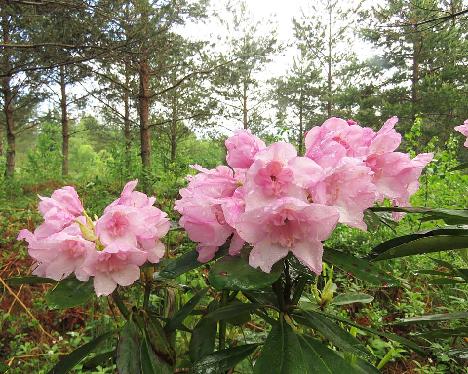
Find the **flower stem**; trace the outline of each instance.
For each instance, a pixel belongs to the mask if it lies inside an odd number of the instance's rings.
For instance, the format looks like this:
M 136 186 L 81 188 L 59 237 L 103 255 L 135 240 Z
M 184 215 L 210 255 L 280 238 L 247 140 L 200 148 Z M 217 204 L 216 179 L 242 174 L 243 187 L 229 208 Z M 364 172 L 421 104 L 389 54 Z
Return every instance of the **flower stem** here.
M 225 349 L 226 337 L 226 321 L 224 320 L 220 320 L 219 323 L 219 345 L 218 350 L 222 350 Z M 222 291 L 221 298 L 221 307 L 226 305 L 228 300 L 229 295 L 229 291 Z
M 118 292 L 117 289 L 111 295 L 113 300 L 120 312 L 126 320 L 127 319 L 128 319 L 130 313 L 125 305 Z

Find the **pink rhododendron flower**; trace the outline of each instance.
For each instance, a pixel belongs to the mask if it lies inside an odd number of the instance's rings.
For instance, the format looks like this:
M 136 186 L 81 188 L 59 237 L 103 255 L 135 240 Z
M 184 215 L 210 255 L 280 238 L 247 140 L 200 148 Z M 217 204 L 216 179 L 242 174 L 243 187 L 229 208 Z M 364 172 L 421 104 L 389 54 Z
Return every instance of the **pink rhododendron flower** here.
M 233 168 L 246 168 L 250 167 L 254 160 L 255 155 L 261 150 L 265 148 L 265 143 L 257 137 L 251 134 L 250 130 L 239 130 L 225 141 L 225 144 L 227 151 L 226 159 L 229 166 Z
M 315 186 L 309 190 L 313 201 L 320 204 L 335 206 L 340 214 L 339 222 L 365 230 L 366 226 L 363 220 L 363 214 L 364 210 L 372 206 L 376 199 L 376 188 L 372 181 L 372 170 L 363 164 L 360 160 L 348 157 L 344 157 L 335 168 L 327 170 L 327 175 Z
M 44 219 L 44 223 L 35 229 L 35 235 L 40 238 L 44 238 L 60 231 L 65 227 L 74 222 L 77 217 L 81 215 L 83 211 L 83 207 L 76 191 L 72 186 L 66 186 L 53 192 L 51 198 L 39 196 L 41 200 L 39 204 L 39 210 Z
M 266 272 L 270 272 L 272 267 L 276 262 L 285 257 L 290 251 L 306 266 L 312 271 L 318 274 L 321 272 L 323 247 L 321 241 L 326 239 L 334 228 L 338 220 L 339 214 L 335 208 L 328 206 L 316 204 L 309 204 L 301 200 L 291 197 L 285 197 L 277 200 L 270 205 L 245 212 L 241 217 L 237 225 L 237 231 L 242 238 L 254 246 L 249 259 L 250 266 L 259 267 Z
M 239 186 L 231 169 L 224 166 L 220 166 L 212 170 L 196 167 L 201 173 L 189 178 L 189 185 L 185 188 L 180 190 L 181 199 L 177 200 L 175 204 L 175 209 L 182 215 L 179 223 L 187 232 L 190 239 L 199 243 L 198 251 L 200 252 L 199 260 L 203 262 L 209 261 L 214 255 L 219 246 L 225 243 L 228 238 L 234 233 L 233 227 L 229 225 L 224 214 L 224 209 L 228 210 L 231 208 L 237 210 L 242 208 L 242 204 L 231 206 L 228 198 L 232 197 Z
M 465 147 L 468 147 L 468 119 L 466 120 L 465 120 L 463 125 L 457 126 L 454 129 L 462 134 L 467 137 L 464 144 Z
M 164 245 L 159 240 L 169 232 L 170 223 L 166 213 L 153 206 L 155 199 L 154 197 L 149 197 L 145 194 L 137 191 L 133 191 L 138 181 L 131 181 L 125 186 L 120 198 L 111 203 L 104 211 L 104 215 L 100 217 L 96 223 L 96 233 L 100 241 L 105 245 L 109 245 L 115 243 L 122 243 L 139 248 L 147 252 L 149 262 L 156 263 L 164 256 L 165 252 Z
M 283 142 L 279 142 L 271 145 L 257 154 L 255 162 L 249 169 L 246 176 L 245 189 L 246 210 L 250 210 L 266 204 L 280 197 L 287 196 L 292 196 L 303 200 L 307 200 L 307 193 L 305 188 L 311 186 L 319 181 L 322 177 L 322 168 L 313 161 L 304 157 L 298 157 L 295 149 L 291 144 Z
M 120 197 L 110 204 L 105 210 L 109 209 L 117 205 L 121 205 L 133 207 L 137 208 L 150 207 L 155 203 L 156 199 L 155 197 L 149 197 L 145 194 L 138 191 L 134 191 L 139 180 L 134 180 L 129 182 L 125 185 Z
M 395 131 L 394 127 L 398 121 L 398 117 L 394 116 L 389 119 L 385 122 L 383 126 L 375 135 L 372 139 L 369 147 L 368 154 L 381 154 L 395 151 L 401 143 L 401 135 Z
M 118 285 L 125 286 L 129 286 L 139 279 L 140 275 L 140 271 L 139 267 L 145 263 L 147 256 L 145 252 L 124 243 L 118 243 L 114 242 L 101 251 L 93 251 L 86 259 L 84 266 L 89 275 L 94 276 L 94 286 L 97 296 L 108 295 L 112 293 Z
M 97 236 L 104 245 L 108 245 L 112 243 L 118 243 L 127 244 L 133 246 L 137 246 L 137 235 L 143 232 L 145 223 L 139 210 L 131 207 L 121 205 L 117 205 L 105 210 L 107 211 L 98 220 L 95 227 Z
M 180 191 L 181 199 L 176 202 L 176 209 L 181 215 L 180 223 L 186 230 L 190 238 L 198 243 L 199 261 L 205 262 L 211 260 L 220 246 L 230 238 L 230 255 L 239 254 L 245 242 L 253 246 L 249 261 L 251 265 L 269 273 L 273 264 L 291 252 L 313 271 L 320 272 L 323 247 L 321 242 L 327 238 L 338 221 L 345 224 L 365 230 L 364 211 L 378 201 L 388 198 L 393 204 L 404 205 L 409 204 L 409 197 L 417 190 L 419 177 L 423 168 L 433 157 L 429 154 L 419 155 L 411 160 L 408 155 L 395 152 L 401 141 L 401 135 L 394 130 L 398 117 L 392 117 L 376 132 L 368 127 L 362 127 L 352 120 L 347 121 L 337 118 L 330 118 L 321 126 L 312 128 L 305 136 L 306 157 L 298 157 L 296 150 L 290 143 L 279 142 L 266 147 L 249 133 L 241 132 L 226 141 L 228 163 L 234 170 L 221 166 L 212 170 L 197 167 L 200 173 L 189 179 L 189 185 Z
M 140 273 L 139 266 L 148 261 L 156 264 L 165 255 L 165 248 L 160 239 L 169 231 L 170 224 L 166 214 L 154 206 L 155 198 L 133 190 L 138 182 L 133 180 L 126 185 L 120 197 L 106 208 L 103 215 L 94 222 L 86 215 L 74 189 L 68 186 L 54 192 L 51 198 L 41 198 L 40 209 L 46 221 L 32 233 L 28 230 L 21 230 L 17 240 L 27 240 L 29 254 L 37 262 L 33 274 L 59 280 L 69 276 L 73 273 L 78 280 L 85 281 L 93 277 L 97 295 L 108 295 L 119 285 L 128 286 L 138 279 Z
M 36 261 L 38 265 L 33 274 L 53 279 L 57 281 L 65 278 L 74 273 L 77 279 L 84 281 L 88 280 L 89 275 L 84 269 L 84 262 L 86 258 L 91 252 L 95 250 L 95 243 L 85 240 L 81 235 L 80 227 L 76 223 L 57 233 L 53 234 L 46 238 L 39 239 L 32 233 L 27 230 L 21 230 L 17 240 L 25 239 L 28 243 L 28 254 Z
M 362 157 L 366 155 L 370 143 L 375 134 L 373 130 L 369 128 L 364 128 L 356 124 L 349 124 L 340 118 L 332 117 L 326 121 L 319 127 L 314 127 L 308 132 L 305 140 L 306 150 L 306 156 L 313 160 L 323 167 L 335 167 L 341 159 L 346 156 L 353 157 Z
M 432 160 L 434 154 L 428 153 L 421 154 L 412 159 L 406 153 L 392 152 L 370 157 L 366 163 L 374 171 L 373 182 L 376 185 L 380 200 L 388 198 L 397 206 L 407 206 L 409 203 L 409 197 L 416 192 L 419 186 L 418 180 L 424 167 Z

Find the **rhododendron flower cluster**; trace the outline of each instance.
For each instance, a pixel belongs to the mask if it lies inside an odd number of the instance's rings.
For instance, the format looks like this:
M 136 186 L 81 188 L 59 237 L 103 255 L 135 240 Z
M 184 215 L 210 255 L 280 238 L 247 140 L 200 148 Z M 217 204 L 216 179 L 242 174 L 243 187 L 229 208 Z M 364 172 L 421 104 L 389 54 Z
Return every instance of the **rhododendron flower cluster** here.
M 466 120 L 465 120 L 463 125 L 457 126 L 454 129 L 459 132 L 466 137 L 464 144 L 465 147 L 468 147 L 468 119 Z
M 433 154 L 421 154 L 412 159 L 408 154 L 395 151 L 401 143 L 401 136 L 394 128 L 399 119 L 391 117 L 377 133 L 372 128 L 359 126 L 355 121 L 331 118 L 308 132 L 305 138 L 306 151 L 304 156 L 298 155 L 294 146 L 286 142 L 278 142 L 268 146 L 247 130 L 238 131 L 224 142 L 227 149 L 226 164 L 210 170 L 197 166 L 193 167 L 200 173 L 188 177 L 188 186 L 180 191 L 181 198 L 176 202 L 175 208 L 181 215 L 180 224 L 187 232 L 190 239 L 198 243 L 199 261 L 204 262 L 211 260 L 220 246 L 230 239 L 229 255 L 238 255 L 246 242 L 254 248 L 250 251 L 249 264 L 268 273 L 274 264 L 291 253 L 313 272 L 320 273 L 322 268 L 323 241 L 327 239 L 338 222 L 365 230 L 364 210 L 385 199 L 397 206 L 407 206 L 411 195 L 418 190 L 418 179 L 423 169 L 432 159 Z
M 69 276 L 73 273 L 78 280 L 86 281 L 93 276 L 95 292 L 98 296 L 111 294 L 118 285 L 128 286 L 140 278 L 140 266 L 146 262 L 157 263 L 166 254 L 161 239 L 169 230 L 170 224 L 166 214 L 154 206 L 155 198 L 134 190 L 138 181 L 130 181 L 124 188 L 120 197 L 105 208 L 103 215 L 94 221 L 86 214 L 78 195 L 73 187 L 67 186 L 55 191 L 50 198 L 40 197 L 39 210 L 45 221 L 32 232 L 26 229 L 20 231 L 18 239 L 25 239 L 28 243 L 29 254 L 36 262 L 33 274 L 53 279 L 58 281 Z

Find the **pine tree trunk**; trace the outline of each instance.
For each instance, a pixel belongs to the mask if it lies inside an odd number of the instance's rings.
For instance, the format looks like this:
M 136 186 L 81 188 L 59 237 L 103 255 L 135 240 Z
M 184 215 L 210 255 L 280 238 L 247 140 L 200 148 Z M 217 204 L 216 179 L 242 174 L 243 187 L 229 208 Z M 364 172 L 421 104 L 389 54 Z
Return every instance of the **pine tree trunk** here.
M 66 80 L 65 69 L 62 65 L 60 68 L 60 92 L 61 94 L 60 99 L 61 117 L 62 139 L 62 176 L 64 177 L 68 176 L 69 172 L 69 124 L 67 106 Z
M 149 87 L 149 81 L 150 75 L 147 57 L 145 55 L 139 63 L 139 107 L 140 129 L 140 139 L 141 155 L 143 171 L 143 187 L 146 193 L 151 193 L 151 183 L 150 179 L 151 167 L 151 135 L 149 125 L 149 104 L 150 100 Z
M 418 94 L 418 90 L 417 86 L 419 81 L 419 63 L 420 43 L 419 37 L 417 31 L 417 27 L 414 27 L 414 32 L 415 36 L 412 45 L 412 65 L 411 88 L 411 119 L 413 124 L 416 120 L 417 112 Z
M 171 132 L 171 163 L 174 163 L 176 159 L 177 145 L 177 118 L 178 114 L 177 109 L 177 91 L 178 90 L 174 89 L 172 100 L 172 111 Z
M 244 129 L 248 129 L 248 117 L 247 98 L 247 83 L 244 79 L 243 86 L 243 95 L 242 100 L 243 98 L 243 127 Z
M 4 142 L 3 135 L 4 137 L 3 132 L 4 134 L 3 127 L 3 123 L 4 122 L 0 123 L 0 157 L 3 156 L 4 151 L 3 146 L 3 140 Z
M 124 100 L 124 127 L 125 149 L 125 160 L 126 170 L 128 171 L 130 167 L 131 153 L 131 133 L 130 110 L 129 94 L 130 86 L 130 78 L 128 68 L 128 64 L 126 61 L 125 66 L 125 77 Z
M 15 169 L 16 143 L 14 116 L 14 111 L 13 96 L 11 86 L 11 74 L 6 74 L 2 79 L 2 91 L 4 102 L 5 125 L 7 141 L 6 162 L 5 177 L 13 177 Z M 6 44 L 10 42 L 10 33 L 8 17 L 3 11 L 2 18 L 2 25 L 3 43 Z M 5 46 L 2 51 L 3 59 L 2 57 L 3 71 L 6 72 L 10 72 L 10 57 Z

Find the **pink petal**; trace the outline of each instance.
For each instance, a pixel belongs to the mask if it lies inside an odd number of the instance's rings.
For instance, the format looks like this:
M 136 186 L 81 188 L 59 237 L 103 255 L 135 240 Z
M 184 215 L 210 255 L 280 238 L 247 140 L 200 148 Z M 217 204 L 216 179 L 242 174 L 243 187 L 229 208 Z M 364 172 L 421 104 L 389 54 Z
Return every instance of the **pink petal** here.
M 237 233 L 234 233 L 233 237 L 231 239 L 229 250 L 229 254 L 230 256 L 234 256 L 239 255 L 242 249 L 245 242 Z
M 99 273 L 95 275 L 94 280 L 94 288 L 97 295 L 98 296 L 105 296 L 109 295 L 116 289 L 117 285 L 117 283 L 107 274 Z
M 270 273 L 272 266 L 277 262 L 283 258 L 286 257 L 289 251 L 288 249 L 277 244 L 273 244 L 267 239 L 256 244 L 250 254 L 249 261 L 250 265 L 255 268 L 260 267 L 261 270 L 265 272 Z
M 110 277 L 111 277 L 113 281 L 122 286 L 128 286 L 132 284 L 140 278 L 140 268 L 136 265 L 129 264 L 125 267 L 117 271 L 110 273 Z
M 292 250 L 293 254 L 306 266 L 312 271 L 318 275 L 322 272 L 322 264 L 323 246 L 320 241 L 307 241 L 297 242 Z

